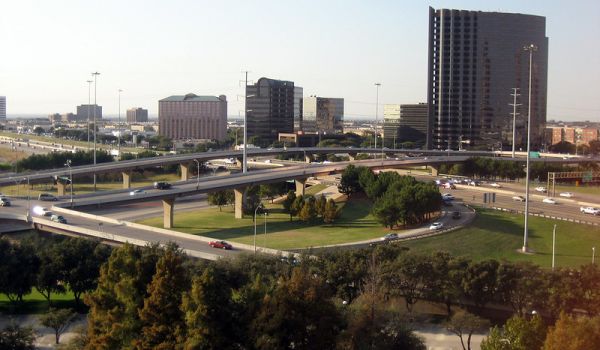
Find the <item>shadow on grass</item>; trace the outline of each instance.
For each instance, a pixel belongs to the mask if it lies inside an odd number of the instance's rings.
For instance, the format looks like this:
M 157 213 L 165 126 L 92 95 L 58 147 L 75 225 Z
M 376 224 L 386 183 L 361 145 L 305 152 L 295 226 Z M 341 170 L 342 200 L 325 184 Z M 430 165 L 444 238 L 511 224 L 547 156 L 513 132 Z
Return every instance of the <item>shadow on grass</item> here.
M 12 303 L 8 301 L 0 301 L 0 313 L 7 314 L 41 314 L 47 312 L 50 306 L 54 308 L 71 308 L 80 312 L 88 312 L 88 307 L 81 302 L 78 306 L 75 302 L 75 300 L 57 300 L 53 301 L 51 306 L 46 300 L 26 300 L 21 303 Z
M 488 231 L 493 231 L 497 233 L 518 236 L 523 236 L 523 226 L 515 223 L 515 217 L 506 215 L 506 213 L 501 213 L 486 209 L 477 209 L 478 215 L 469 227 L 472 228 Z M 530 227 L 528 231 L 528 237 L 540 237 L 536 234 L 536 230 Z

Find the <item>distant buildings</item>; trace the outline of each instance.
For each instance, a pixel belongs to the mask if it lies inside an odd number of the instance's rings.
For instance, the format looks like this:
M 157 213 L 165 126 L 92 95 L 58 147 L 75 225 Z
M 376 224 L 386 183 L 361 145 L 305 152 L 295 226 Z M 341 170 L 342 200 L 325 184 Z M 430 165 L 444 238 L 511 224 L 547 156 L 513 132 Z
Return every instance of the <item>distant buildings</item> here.
M 546 119 L 548 40 L 545 33 L 545 17 L 519 14 L 443 9 L 435 10 L 430 7 L 429 16 L 428 116 L 430 125 L 427 135 L 427 148 L 440 149 L 458 149 L 459 142 L 469 143 L 472 148 L 489 148 L 512 143 L 512 107 L 508 105 L 514 102 L 511 93 L 513 88 L 519 88 L 520 97 L 516 102 L 522 104 L 517 122 L 517 144 L 524 144 L 526 140 L 525 124 L 528 108 L 529 54 L 523 47 L 532 44 L 537 45 L 537 51 L 533 53 L 532 130 L 532 143 L 534 147 L 542 144 Z
M 389 147 L 398 147 L 405 142 L 411 142 L 416 146 L 421 146 L 425 145 L 426 141 L 428 122 L 428 105 L 425 103 L 417 104 L 388 104 L 384 105 L 384 143 Z
M 182 96 L 171 96 L 159 101 L 159 134 L 170 138 L 174 140 L 191 139 L 199 139 L 224 140 L 226 136 L 227 116 L 227 103 L 226 96 L 222 95 L 218 96 L 198 96 L 192 93 Z
M 343 133 L 344 99 L 342 98 L 331 98 L 311 96 L 304 98 L 301 123 L 301 130 L 307 133 L 330 134 Z
M 148 122 L 148 110 L 146 109 L 141 108 L 137 107 L 139 108 L 132 108 L 128 109 L 126 113 L 127 123 L 133 123 Z
M 88 121 L 93 122 L 94 118 L 94 110 L 95 112 L 95 118 L 97 121 L 102 119 L 102 106 L 97 105 L 85 104 L 77 106 L 76 111 L 76 117 L 77 121 L 86 122 Z
M 0 96 L 0 121 L 5 121 L 6 119 L 6 96 Z
M 575 145 L 589 145 L 589 141 L 596 141 L 600 140 L 600 133 L 598 128 L 592 127 L 579 127 L 558 126 L 554 127 L 550 127 L 546 128 L 546 132 L 549 143 L 549 145 L 554 145 L 561 142 L 568 142 Z
M 303 88 L 295 85 L 294 90 L 294 131 L 298 131 L 302 130 L 302 126 L 303 108 Z
M 267 145 L 277 140 L 279 133 L 292 133 L 294 130 L 294 117 L 295 109 L 299 111 L 300 106 L 297 97 L 298 95 L 293 82 L 289 81 L 275 80 L 262 77 L 255 84 L 246 86 L 247 132 L 249 142 L 256 143 L 252 138 L 258 138 L 259 144 L 263 145 Z

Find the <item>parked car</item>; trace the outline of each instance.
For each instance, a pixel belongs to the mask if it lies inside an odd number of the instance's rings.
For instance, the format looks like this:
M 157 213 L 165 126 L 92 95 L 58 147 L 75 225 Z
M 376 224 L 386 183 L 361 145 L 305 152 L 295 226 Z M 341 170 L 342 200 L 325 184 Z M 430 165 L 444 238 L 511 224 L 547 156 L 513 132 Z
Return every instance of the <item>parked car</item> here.
M 458 211 L 454 211 L 452 214 L 452 219 L 460 219 L 461 217 L 461 213 Z
M 54 214 L 55 215 L 51 215 L 50 219 L 51 221 L 60 223 L 67 224 L 67 221 L 63 216 Z
M 536 186 L 535 191 L 540 192 L 546 193 L 547 191 L 546 187 L 540 186 L 538 187 L 537 188 Z
M 57 201 L 57 197 L 54 196 L 54 195 L 46 193 L 42 193 L 38 195 L 38 200 L 43 201 Z
M 11 203 L 9 199 L 5 197 L 1 197 L 3 198 L 0 198 L 0 206 L 11 206 Z
M 444 184 L 444 188 L 449 189 L 456 189 L 456 186 L 452 183 L 448 182 Z
M 513 196 L 512 199 L 515 201 L 524 202 L 527 200 L 522 196 Z
M 159 189 L 164 190 L 169 189 L 173 186 L 170 183 L 162 181 L 158 182 L 154 182 L 154 187 L 155 189 Z
M 503 187 L 499 184 L 495 182 L 493 183 L 491 183 L 490 186 L 495 188 L 499 188 Z
M 211 247 L 216 248 L 228 250 L 231 250 L 233 246 L 225 241 L 212 241 L 208 243 Z
M 145 194 L 145 191 L 142 189 L 136 189 L 136 190 L 129 192 L 130 196 L 141 195 L 141 194 Z
M 382 241 L 390 241 L 397 240 L 399 238 L 397 233 L 390 233 L 388 234 L 381 238 Z
M 574 194 L 571 192 L 561 192 L 560 195 L 562 197 L 570 198 L 574 197 Z
M 439 222 L 435 222 L 430 225 L 429 229 L 433 230 L 437 230 L 442 228 L 443 227 L 443 223 Z
M 455 198 L 452 194 L 448 193 L 444 193 L 442 196 L 442 199 L 445 200 L 454 200 Z
M 545 198 L 541 201 L 544 203 L 551 204 L 557 204 L 556 200 L 555 200 L 552 198 Z
M 580 210 L 582 213 L 594 215 L 600 215 L 600 209 L 593 207 L 580 207 Z

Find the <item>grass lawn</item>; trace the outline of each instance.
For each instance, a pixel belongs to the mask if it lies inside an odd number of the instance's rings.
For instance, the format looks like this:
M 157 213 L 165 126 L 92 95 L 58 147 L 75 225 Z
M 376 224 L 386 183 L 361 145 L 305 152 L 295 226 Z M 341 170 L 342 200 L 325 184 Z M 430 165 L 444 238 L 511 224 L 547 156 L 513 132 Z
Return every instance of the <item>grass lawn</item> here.
M 303 223 L 296 218 L 290 223 L 289 215 L 282 212 L 280 205 L 267 205 L 270 210 L 267 220 L 267 237 L 264 236 L 264 217 L 259 216 L 257 230 L 258 234 L 257 245 L 270 248 L 283 249 L 300 248 L 366 240 L 383 236 L 387 231 L 370 214 L 370 203 L 365 199 L 354 199 L 345 203 L 339 203 L 343 206 L 342 215 L 333 225 Z M 233 219 L 233 207 L 224 207 L 221 213 L 218 208 L 213 208 L 190 212 L 179 213 L 175 212 L 174 223 L 174 230 L 178 231 L 247 244 L 253 244 L 254 234 L 254 227 L 252 217 L 247 215 L 244 219 Z M 138 223 L 162 228 L 163 221 L 162 217 L 143 220 Z
M 523 216 L 488 210 L 480 210 L 476 219 L 470 226 L 444 235 L 399 243 L 417 251 L 433 251 L 441 249 L 446 250 L 455 255 L 463 255 L 478 260 L 490 258 L 501 260 L 506 259 L 512 261 L 530 261 L 544 267 L 551 267 L 552 251 L 552 233 L 553 225 L 557 224 L 556 243 L 556 266 L 577 266 L 591 262 L 592 256 L 592 247 L 600 247 L 600 228 L 587 225 L 583 225 L 535 217 L 531 217 L 529 221 L 529 247 L 536 253 L 532 254 L 522 254 L 516 251 L 523 245 Z
M 305 193 L 305 194 L 310 195 L 315 195 L 319 192 L 327 188 L 328 186 L 324 184 L 318 184 L 306 188 Z
M 32 292 L 24 297 L 24 303 L 21 305 L 15 304 L 11 304 L 7 297 L 3 294 L 0 294 L 0 311 L 4 311 L 27 314 L 37 314 L 46 312 L 49 306 L 47 301 L 34 287 Z M 74 298 L 72 292 L 68 291 L 64 294 L 51 294 L 52 306 L 61 308 L 66 307 L 70 307 L 74 308 L 75 306 Z

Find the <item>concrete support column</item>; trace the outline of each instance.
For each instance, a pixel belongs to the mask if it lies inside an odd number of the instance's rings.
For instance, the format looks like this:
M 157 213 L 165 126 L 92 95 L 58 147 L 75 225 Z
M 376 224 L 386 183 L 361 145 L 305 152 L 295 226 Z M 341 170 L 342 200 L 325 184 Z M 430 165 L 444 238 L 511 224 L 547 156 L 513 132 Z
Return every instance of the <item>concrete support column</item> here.
M 66 187 L 67 185 L 63 183 L 58 180 L 56 186 L 57 186 L 58 196 L 64 196 L 66 192 Z
M 182 163 L 181 165 L 180 163 L 181 173 L 181 179 L 182 181 L 186 181 L 189 180 L 190 176 L 190 167 L 188 163 Z
M 125 189 L 129 189 L 131 186 L 131 171 L 124 171 L 123 173 L 122 171 L 123 183 L 123 188 Z
M 431 175 L 434 176 L 438 176 L 439 168 L 439 166 L 429 166 L 429 167 L 431 170 Z
M 304 196 L 305 194 L 305 189 L 306 179 L 296 179 L 295 182 L 296 187 L 296 191 L 295 191 L 297 196 L 301 195 Z
M 236 188 L 234 189 L 234 193 L 235 203 L 234 201 L 235 217 L 237 219 L 239 219 L 243 218 L 243 204 L 245 200 L 245 193 L 246 189 L 247 188 L 244 187 L 240 188 Z
M 305 157 L 305 161 L 306 163 L 310 163 L 314 162 L 314 156 L 311 154 L 306 154 Z
M 162 200 L 164 213 L 163 214 L 163 227 L 166 229 L 170 229 L 173 227 L 174 207 L 175 198 L 167 198 Z
M 243 158 L 236 158 L 236 166 L 237 166 L 241 168 L 243 167 Z
M 357 155 L 356 153 L 348 153 L 349 159 L 349 161 L 355 161 L 355 159 Z

